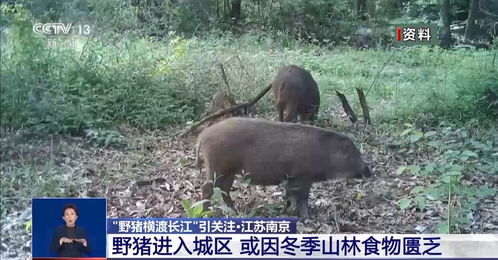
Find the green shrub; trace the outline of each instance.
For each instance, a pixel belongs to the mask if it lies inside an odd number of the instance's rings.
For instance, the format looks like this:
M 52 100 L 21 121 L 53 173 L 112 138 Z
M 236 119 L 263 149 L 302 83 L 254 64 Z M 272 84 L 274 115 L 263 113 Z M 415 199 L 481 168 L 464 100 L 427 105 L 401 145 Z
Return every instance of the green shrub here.
M 2 24 L 10 24 L 10 29 L 2 37 L 2 58 L 1 99 L 2 111 L 1 120 L 3 125 L 19 128 L 31 128 L 38 132 L 59 132 L 79 134 L 85 129 L 119 123 L 128 123 L 135 126 L 158 128 L 191 120 L 203 110 L 203 105 L 194 94 L 195 88 L 181 86 L 186 83 L 179 80 L 177 71 L 182 69 L 176 67 L 184 57 L 188 42 L 176 36 L 167 46 L 161 46 L 152 40 L 129 37 L 118 41 L 111 33 L 108 38 L 97 39 L 93 38 L 87 39 L 75 37 L 55 40 L 59 45 L 72 41 L 76 43 L 74 48 L 62 46 L 54 48 L 49 47 L 46 39 L 37 36 L 31 31 L 32 21 L 26 11 L 21 7 L 17 7 L 15 12 L 9 10 L 5 7 L 2 12 L 8 16 L 2 19 Z

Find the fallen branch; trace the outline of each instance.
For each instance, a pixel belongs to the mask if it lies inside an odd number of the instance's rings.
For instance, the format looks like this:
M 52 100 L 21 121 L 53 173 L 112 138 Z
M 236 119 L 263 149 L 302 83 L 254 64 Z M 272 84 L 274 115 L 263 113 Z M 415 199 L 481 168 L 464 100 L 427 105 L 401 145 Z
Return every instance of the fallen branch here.
M 232 106 L 226 109 L 212 114 L 193 124 L 186 129 L 184 131 L 180 133 L 180 137 L 184 137 L 191 133 L 194 130 L 204 123 L 222 116 L 228 113 L 230 113 L 236 111 L 240 109 L 246 109 L 251 106 L 255 104 L 258 101 L 270 90 L 272 85 L 270 83 L 266 88 L 262 89 L 258 94 L 258 95 L 248 102 L 239 104 L 238 105 Z
M 354 112 L 350 106 L 348 101 L 346 97 L 341 93 L 337 91 L 336 92 L 336 93 L 340 99 L 344 110 L 353 124 L 357 121 L 357 117 Z

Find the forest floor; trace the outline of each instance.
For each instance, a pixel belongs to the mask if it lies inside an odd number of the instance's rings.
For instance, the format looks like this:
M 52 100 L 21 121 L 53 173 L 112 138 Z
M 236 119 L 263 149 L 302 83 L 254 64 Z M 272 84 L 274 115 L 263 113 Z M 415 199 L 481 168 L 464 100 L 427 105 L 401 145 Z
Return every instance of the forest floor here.
M 56 196 L 97 197 L 106 197 L 108 204 L 108 217 L 186 217 L 182 202 L 183 198 L 193 202 L 200 200 L 200 188 L 205 178 L 195 166 L 195 134 L 182 140 L 175 135 L 182 129 L 177 126 L 168 130 L 147 132 L 121 126 L 120 131 L 125 137 L 125 144 L 117 148 L 105 148 L 97 146 L 80 137 L 49 136 L 36 138 L 6 131 L 2 137 L 1 167 L 2 181 L 2 234 L 1 243 L 2 259 L 15 258 L 29 258 L 31 249 L 31 235 L 27 226 L 31 219 L 31 198 Z M 410 198 L 413 187 L 429 185 L 432 179 L 410 174 L 398 174 L 399 167 L 409 165 L 431 155 L 403 150 L 399 147 L 398 136 L 374 126 L 351 125 L 340 112 L 336 112 L 338 120 L 326 123 L 331 127 L 352 137 L 376 176 L 372 178 L 360 180 L 333 180 L 314 184 L 310 195 L 311 219 L 297 224 L 299 233 L 437 233 L 436 226 L 446 219 L 448 204 L 438 200 L 428 201 L 423 211 L 414 205 L 401 209 L 399 199 Z M 285 212 L 283 206 L 283 186 L 246 186 L 237 178 L 231 195 L 235 202 L 238 216 L 293 217 L 292 212 Z M 498 198 L 496 194 L 478 200 L 477 207 L 469 212 L 470 223 L 457 226 L 460 233 L 498 233 Z M 470 185 L 480 186 L 485 184 L 492 189 L 498 189 L 498 177 L 474 170 L 465 180 Z M 498 143 L 498 136 L 494 136 L 495 150 Z

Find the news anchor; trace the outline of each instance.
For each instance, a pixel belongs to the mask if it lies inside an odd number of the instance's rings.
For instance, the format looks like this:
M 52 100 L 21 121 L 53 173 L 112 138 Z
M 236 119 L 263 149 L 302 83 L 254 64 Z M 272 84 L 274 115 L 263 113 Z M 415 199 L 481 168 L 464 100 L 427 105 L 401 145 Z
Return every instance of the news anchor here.
M 61 257 L 83 257 L 85 253 L 88 254 L 90 253 L 90 247 L 87 236 L 86 230 L 82 227 L 76 225 L 76 221 L 78 217 L 78 211 L 77 207 L 73 204 L 68 204 L 64 206 L 62 213 L 62 217 L 65 222 L 65 226 L 58 226 L 53 237 L 51 247 L 51 251 Z

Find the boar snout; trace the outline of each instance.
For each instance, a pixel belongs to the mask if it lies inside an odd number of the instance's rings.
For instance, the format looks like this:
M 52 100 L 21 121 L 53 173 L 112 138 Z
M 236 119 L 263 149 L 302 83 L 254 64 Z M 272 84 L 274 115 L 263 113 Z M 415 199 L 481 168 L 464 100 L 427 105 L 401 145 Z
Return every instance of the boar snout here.
M 370 170 L 368 166 L 365 166 L 363 172 L 363 177 L 364 177 L 368 178 L 373 176 L 373 174 Z
M 356 171 L 354 174 L 352 174 L 350 178 L 357 179 L 368 178 L 372 176 L 374 176 L 373 175 L 368 166 L 365 165 L 365 166 Z

